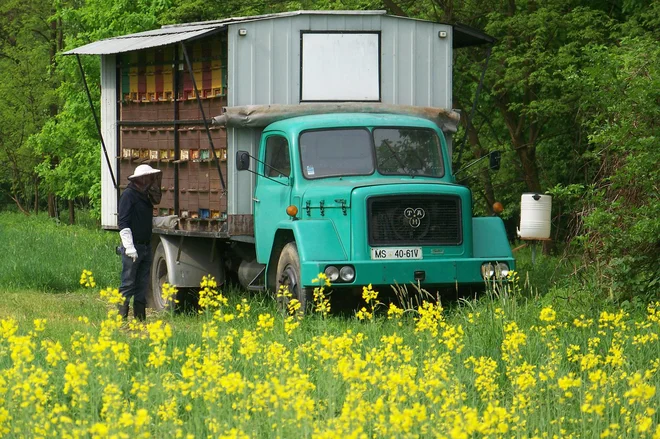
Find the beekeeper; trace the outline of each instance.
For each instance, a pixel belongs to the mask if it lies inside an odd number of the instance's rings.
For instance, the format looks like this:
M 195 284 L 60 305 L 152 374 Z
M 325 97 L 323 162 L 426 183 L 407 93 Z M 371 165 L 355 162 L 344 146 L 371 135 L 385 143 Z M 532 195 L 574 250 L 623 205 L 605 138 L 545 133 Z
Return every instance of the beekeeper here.
M 122 267 L 120 292 L 124 298 L 124 303 L 119 306 L 119 314 L 126 320 L 128 316 L 130 301 L 133 297 L 133 317 L 143 322 L 146 318 L 146 294 L 149 287 L 150 268 L 152 263 L 151 244 L 152 227 L 174 228 L 177 223 L 176 215 L 161 217 L 153 217 L 154 206 L 160 203 L 162 195 L 161 188 L 162 172 L 148 165 L 144 164 L 137 166 L 133 174 L 128 177 L 129 184 L 120 196 L 118 211 L 118 223 L 122 246 Z

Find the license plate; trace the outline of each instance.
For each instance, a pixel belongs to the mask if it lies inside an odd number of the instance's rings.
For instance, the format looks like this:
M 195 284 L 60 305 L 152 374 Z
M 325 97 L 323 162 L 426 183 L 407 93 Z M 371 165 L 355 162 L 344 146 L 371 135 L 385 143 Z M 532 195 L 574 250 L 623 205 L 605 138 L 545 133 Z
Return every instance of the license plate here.
M 400 260 L 417 259 L 422 259 L 422 247 L 391 247 L 387 248 L 371 248 L 371 260 L 387 260 L 396 259 Z

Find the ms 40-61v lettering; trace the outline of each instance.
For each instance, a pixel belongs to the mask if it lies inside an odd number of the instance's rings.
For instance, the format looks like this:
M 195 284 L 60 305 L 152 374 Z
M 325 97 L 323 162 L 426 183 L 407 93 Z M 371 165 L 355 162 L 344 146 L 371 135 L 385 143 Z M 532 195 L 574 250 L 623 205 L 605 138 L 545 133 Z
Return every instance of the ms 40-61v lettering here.
M 422 259 L 422 247 L 390 247 L 388 248 L 371 248 L 371 260 L 402 259 Z

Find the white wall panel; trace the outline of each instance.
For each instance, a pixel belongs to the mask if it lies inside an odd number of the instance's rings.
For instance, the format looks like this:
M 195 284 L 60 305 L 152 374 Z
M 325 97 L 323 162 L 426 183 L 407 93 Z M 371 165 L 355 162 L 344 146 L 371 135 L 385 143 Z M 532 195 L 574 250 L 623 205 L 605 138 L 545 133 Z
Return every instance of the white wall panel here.
M 117 93 L 116 66 L 115 55 L 103 55 L 101 59 L 101 130 L 111 167 L 109 168 L 100 141 L 99 146 L 101 165 L 101 223 L 103 228 L 117 228 L 117 191 L 114 186 L 110 172 L 111 168 L 114 176 L 118 179 L 117 168 L 118 144 L 116 127 Z
M 255 177 L 253 173 L 245 171 L 237 171 L 235 163 L 236 153 L 239 149 L 249 152 L 253 157 L 258 157 L 258 145 L 262 129 L 242 129 L 231 127 L 227 131 L 228 150 L 227 171 L 227 184 L 228 188 L 233 188 L 228 191 L 227 210 L 228 215 L 253 213 L 253 203 L 252 194 L 254 193 Z M 256 170 L 257 163 L 253 160 L 250 164 L 250 169 L 254 171 Z
M 299 104 L 301 100 L 301 31 L 363 31 L 380 32 L 381 38 L 380 69 L 380 101 L 389 104 L 427 106 L 452 109 L 452 26 L 384 15 L 344 15 L 314 13 L 310 15 L 285 16 L 238 23 L 228 25 L 228 106 L 283 104 Z M 228 164 L 229 186 L 238 190 L 230 190 L 228 214 L 246 214 L 252 212 L 251 192 L 254 184 L 253 174 L 234 171 L 234 154 L 238 149 L 249 150 L 253 156 L 257 154 L 258 141 L 254 130 L 243 132 L 237 129 L 229 129 L 228 134 L 229 159 Z M 248 32 L 243 36 L 239 35 L 239 28 Z M 445 32 L 447 37 L 439 38 L 439 31 Z

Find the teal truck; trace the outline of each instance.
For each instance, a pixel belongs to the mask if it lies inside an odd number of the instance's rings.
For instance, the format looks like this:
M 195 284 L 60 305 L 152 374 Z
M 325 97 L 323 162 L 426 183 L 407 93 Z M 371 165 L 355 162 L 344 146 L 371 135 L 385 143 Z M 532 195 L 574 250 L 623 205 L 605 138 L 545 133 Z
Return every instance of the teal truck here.
M 506 276 L 515 265 L 500 217 L 472 217 L 472 194 L 467 187 L 457 184 L 451 169 L 445 137 L 438 124 L 423 117 L 405 114 L 404 108 L 397 114 L 377 113 L 331 113 L 289 117 L 269 124 L 262 132 L 258 158 L 245 151 L 237 150 L 236 165 L 239 171 L 252 171 L 257 175 L 254 196 L 254 227 L 256 239 L 256 261 L 266 268 L 266 285 L 276 290 L 283 284 L 303 302 L 309 298 L 319 273 L 324 273 L 336 288 L 370 285 L 419 284 L 426 286 L 484 285 L 484 279 Z
M 178 215 L 176 228 L 159 227 L 157 219 L 154 227 L 151 307 L 165 307 L 160 288 L 165 281 L 180 287 L 196 287 L 204 275 L 211 274 L 221 283 L 232 277 L 248 289 L 276 291 L 284 284 L 302 301 L 306 300 L 320 272 L 325 274 L 337 292 L 367 285 L 418 284 L 426 288 L 484 286 L 484 280 L 504 278 L 515 265 L 500 217 L 474 217 L 471 190 L 458 183 L 452 168 L 453 141 L 460 115 L 452 109 L 452 79 L 453 51 L 465 47 L 488 47 L 494 39 L 469 27 L 389 16 L 383 11 L 299 11 L 177 25 L 90 43 L 65 54 L 101 56 L 101 93 L 99 133 L 101 140 L 102 226 L 110 231 L 117 229 L 117 201 L 135 167 L 144 162 L 161 170 L 163 198 L 154 216 Z

